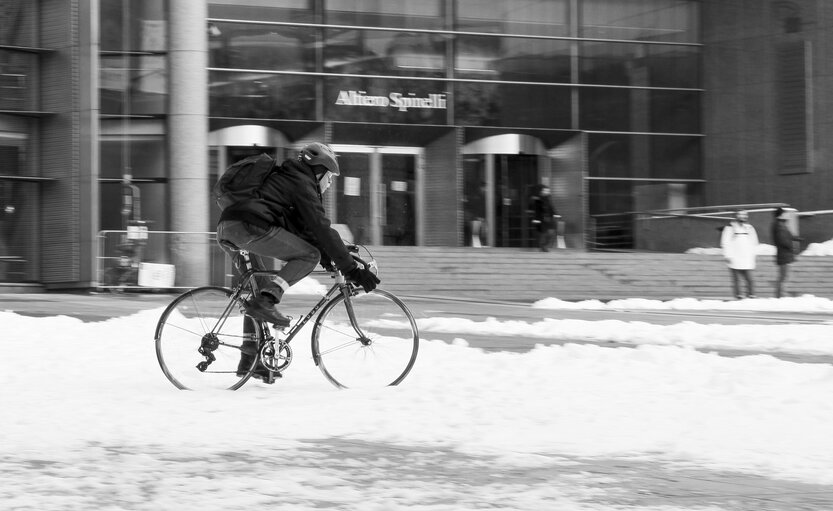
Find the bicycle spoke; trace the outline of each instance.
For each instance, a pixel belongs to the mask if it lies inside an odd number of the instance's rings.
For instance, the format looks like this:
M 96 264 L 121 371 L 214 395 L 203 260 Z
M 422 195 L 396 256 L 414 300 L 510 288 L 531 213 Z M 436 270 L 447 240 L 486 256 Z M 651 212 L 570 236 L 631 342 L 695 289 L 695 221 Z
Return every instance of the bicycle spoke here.
M 335 385 L 341 387 L 368 387 L 398 384 L 409 372 L 414 363 L 418 347 L 418 336 L 416 325 L 404 304 L 388 293 L 378 291 L 352 297 L 348 307 L 343 296 L 329 302 L 316 321 L 313 332 L 313 357 L 324 375 Z
M 183 389 L 234 389 L 242 385 L 249 376 L 249 372 L 254 365 L 257 355 L 256 351 L 243 349 L 244 342 L 253 341 L 256 347 L 263 335 L 257 323 L 244 316 L 235 308 L 231 306 L 231 291 L 224 288 L 209 287 L 196 289 L 185 293 L 173 301 L 163 314 L 157 327 L 156 347 L 158 360 L 167 378 L 176 386 Z

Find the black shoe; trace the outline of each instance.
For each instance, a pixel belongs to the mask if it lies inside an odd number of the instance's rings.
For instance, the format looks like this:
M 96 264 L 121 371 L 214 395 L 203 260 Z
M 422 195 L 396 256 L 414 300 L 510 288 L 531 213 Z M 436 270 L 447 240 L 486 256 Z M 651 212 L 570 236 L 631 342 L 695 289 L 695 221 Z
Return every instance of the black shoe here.
M 259 364 L 252 372 L 252 378 L 260 380 L 267 384 L 271 384 L 275 382 L 275 380 L 282 377 L 281 373 L 269 371 L 267 368 Z M 237 376 L 242 378 L 247 374 L 245 369 L 242 370 L 238 369 Z
M 241 346 L 241 355 L 236 374 L 239 378 L 245 376 L 257 356 L 257 343 L 253 341 L 244 341 Z
M 236 373 L 236 376 L 241 378 L 245 376 L 257 356 L 257 346 L 255 342 L 249 341 L 244 341 L 241 346 L 241 356 Z M 276 378 L 283 376 L 279 373 L 270 371 L 259 362 L 252 372 L 252 377 L 261 380 L 265 383 L 272 384 Z
M 245 303 L 244 307 L 247 315 L 259 320 L 279 326 L 285 327 L 290 325 L 290 319 L 278 312 L 272 299 L 267 296 L 261 295 Z

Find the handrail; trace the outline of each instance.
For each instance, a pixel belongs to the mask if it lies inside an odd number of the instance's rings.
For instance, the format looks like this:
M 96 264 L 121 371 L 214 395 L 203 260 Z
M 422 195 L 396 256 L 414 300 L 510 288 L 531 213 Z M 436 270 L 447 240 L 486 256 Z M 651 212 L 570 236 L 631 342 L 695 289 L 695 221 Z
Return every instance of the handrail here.
M 607 213 L 591 215 L 595 218 L 648 214 L 667 214 L 670 216 L 679 216 L 689 214 L 688 212 L 697 211 L 732 212 L 736 211 L 740 209 L 750 211 L 772 209 L 779 207 L 790 207 L 790 205 L 785 203 L 759 203 L 755 204 L 739 204 L 689 207 L 647 210 L 639 211 L 627 211 L 612 213 Z

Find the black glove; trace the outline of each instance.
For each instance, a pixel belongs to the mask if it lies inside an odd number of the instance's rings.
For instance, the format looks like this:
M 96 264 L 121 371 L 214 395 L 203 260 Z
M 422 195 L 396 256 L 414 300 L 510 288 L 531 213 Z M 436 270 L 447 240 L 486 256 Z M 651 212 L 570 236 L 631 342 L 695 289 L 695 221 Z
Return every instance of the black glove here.
M 365 292 L 369 292 L 376 288 L 380 281 L 380 279 L 370 270 L 358 265 L 346 273 L 347 280 L 363 288 Z

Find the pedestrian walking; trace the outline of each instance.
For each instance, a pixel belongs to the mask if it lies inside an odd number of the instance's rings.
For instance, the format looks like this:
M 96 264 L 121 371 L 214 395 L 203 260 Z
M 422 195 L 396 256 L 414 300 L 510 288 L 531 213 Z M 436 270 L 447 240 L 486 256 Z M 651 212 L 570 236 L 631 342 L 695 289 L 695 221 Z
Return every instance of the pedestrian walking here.
M 738 299 L 744 298 L 741 293 L 739 279 L 743 278 L 746 283 L 747 298 L 755 298 L 753 272 L 756 266 L 756 253 L 759 242 L 756 230 L 749 222 L 749 217 L 746 211 L 741 210 L 736 212 L 735 219 L 723 229 L 721 236 L 721 247 L 731 273 L 734 296 Z
M 776 254 L 775 258 L 778 269 L 778 274 L 775 284 L 775 297 L 780 299 L 785 291 L 784 286 L 788 277 L 789 265 L 795 260 L 794 249 L 796 239 L 787 226 L 786 211 L 780 207 L 774 211 L 774 217 L 771 228 L 772 241 L 776 248 Z
M 550 194 L 550 189 L 545 185 L 537 185 L 531 199 L 532 223 L 538 234 L 538 245 L 541 251 L 548 252 L 552 245 L 555 239 L 556 229 L 556 222 L 560 218 L 552 204 Z

